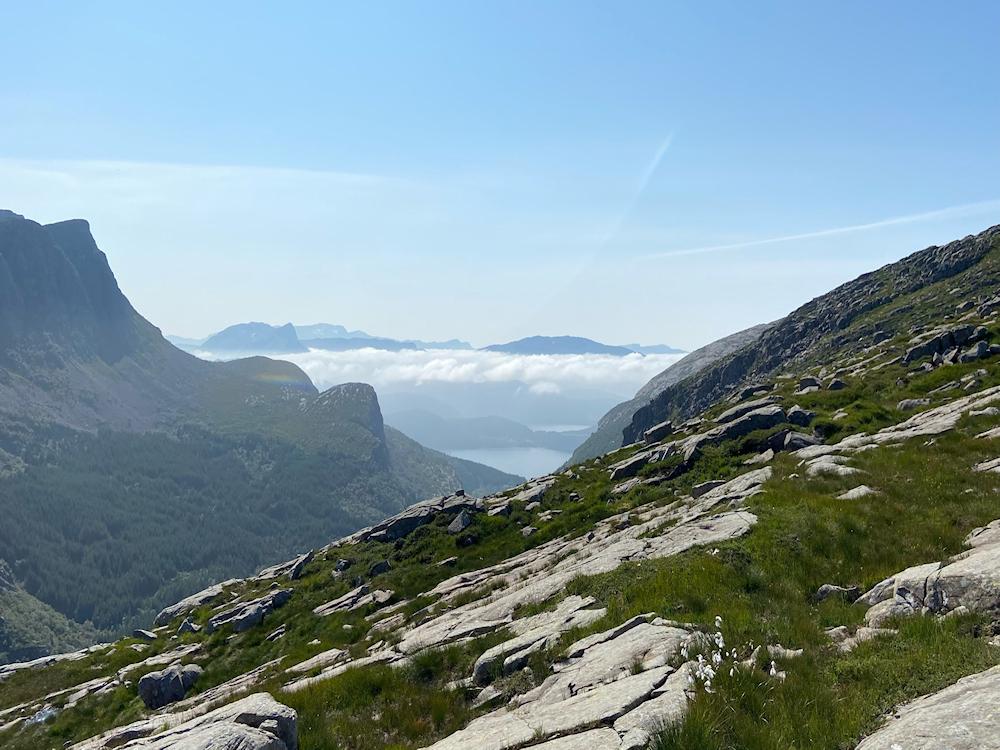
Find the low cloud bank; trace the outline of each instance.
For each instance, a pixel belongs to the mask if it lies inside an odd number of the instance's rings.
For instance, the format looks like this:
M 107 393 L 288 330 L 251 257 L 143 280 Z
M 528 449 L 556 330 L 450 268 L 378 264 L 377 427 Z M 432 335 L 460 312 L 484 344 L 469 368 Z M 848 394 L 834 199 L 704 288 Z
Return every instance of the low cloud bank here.
M 281 356 L 300 366 L 321 389 L 343 382 L 358 381 L 372 384 L 377 389 L 387 387 L 395 389 L 409 385 L 521 382 L 527 384 L 536 395 L 553 394 L 583 389 L 599 389 L 629 397 L 648 380 L 678 360 L 683 355 L 632 355 L 621 357 L 598 355 L 516 355 L 499 352 L 435 350 L 393 352 L 370 349 L 342 352 L 313 350 L 306 353 Z

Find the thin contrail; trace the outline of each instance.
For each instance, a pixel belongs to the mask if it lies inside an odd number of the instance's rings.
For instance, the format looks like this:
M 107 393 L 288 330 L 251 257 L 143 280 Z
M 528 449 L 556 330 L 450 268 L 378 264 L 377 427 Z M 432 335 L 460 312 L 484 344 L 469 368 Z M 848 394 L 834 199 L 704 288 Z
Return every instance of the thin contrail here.
M 659 258 L 709 253 L 746 248 L 860 232 L 890 226 L 944 218 L 949 218 L 1000 210 L 1000 199 L 991 200 L 956 206 L 915 214 L 894 217 L 874 222 L 827 229 L 810 232 L 725 244 L 681 249 L 649 254 L 646 258 Z
M 673 134 L 671 133 L 666 136 L 641 174 L 635 190 L 615 223 L 602 240 L 601 245 L 605 246 L 619 234 L 623 226 L 635 208 L 642 196 L 648 188 L 672 142 Z

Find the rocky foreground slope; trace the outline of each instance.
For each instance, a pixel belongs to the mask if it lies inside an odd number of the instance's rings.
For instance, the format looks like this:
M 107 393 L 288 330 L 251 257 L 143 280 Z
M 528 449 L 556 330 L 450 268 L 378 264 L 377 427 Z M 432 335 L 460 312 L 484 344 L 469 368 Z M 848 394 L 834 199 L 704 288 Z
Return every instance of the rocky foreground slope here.
M 640 442 L 506 492 L 481 498 L 458 494 L 425 501 L 357 533 L 241 580 L 226 581 L 168 607 L 133 637 L 76 653 L 0 668 L 0 746 L 15 748 L 415 748 L 495 750 L 605 748 L 1000 748 L 1000 299 L 979 281 L 998 261 L 1000 249 L 994 238 L 978 265 L 943 277 L 929 269 L 922 285 L 902 287 L 893 300 L 845 322 L 838 335 L 861 344 L 836 348 L 761 380 L 740 381 L 691 420 L 651 425 Z

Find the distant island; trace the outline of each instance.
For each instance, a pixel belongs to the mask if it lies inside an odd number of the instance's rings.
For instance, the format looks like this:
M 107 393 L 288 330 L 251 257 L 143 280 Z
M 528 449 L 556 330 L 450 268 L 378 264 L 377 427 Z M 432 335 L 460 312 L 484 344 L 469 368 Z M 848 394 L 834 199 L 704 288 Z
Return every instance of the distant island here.
M 515 354 L 538 355 L 573 355 L 592 354 L 616 356 L 626 356 L 633 353 L 646 354 L 684 353 L 680 350 L 666 345 L 656 345 L 644 346 L 637 344 L 618 346 L 604 344 L 587 338 L 572 336 L 531 336 L 502 344 L 496 344 L 484 347 L 483 350 Z

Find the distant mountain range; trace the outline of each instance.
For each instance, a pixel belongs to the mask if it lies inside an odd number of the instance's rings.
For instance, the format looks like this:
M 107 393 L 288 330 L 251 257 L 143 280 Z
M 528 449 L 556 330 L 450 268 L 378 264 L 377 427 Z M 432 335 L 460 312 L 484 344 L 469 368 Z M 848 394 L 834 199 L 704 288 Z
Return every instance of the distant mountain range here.
M 203 340 L 174 336 L 166 337 L 177 346 L 191 352 L 204 351 L 212 353 L 273 354 L 299 353 L 311 349 L 321 349 L 331 351 L 345 351 L 368 348 L 390 351 L 440 349 L 453 350 L 469 350 L 473 348 L 468 342 L 457 339 L 443 341 L 403 340 L 374 336 L 360 330 L 348 331 L 344 326 L 322 323 L 300 326 L 289 323 L 278 326 L 255 322 L 233 325 Z M 572 336 L 533 336 L 505 343 L 486 346 L 480 350 L 527 355 L 574 355 L 589 354 L 616 356 L 684 353 L 683 351 L 664 344 L 649 345 L 631 344 L 619 346 L 608 345 L 587 338 Z
M 679 353 L 683 351 L 666 345 L 643 346 L 638 344 L 619 346 L 608 345 L 587 338 L 572 336 L 533 336 L 502 344 L 496 344 L 484 347 L 483 350 L 516 354 L 535 355 L 578 355 L 589 354 L 619 356 L 626 356 L 634 353 L 647 354 L 660 354 Z
M 303 371 L 291 363 L 260 357 L 210 363 L 175 348 L 129 304 L 84 220 L 45 225 L 0 210 L 0 519 L 0 568 L 5 582 L 0 593 L 0 660 L 26 658 L 143 624 L 164 604 L 222 578 L 239 575 L 379 519 L 415 501 L 461 488 L 477 494 L 509 486 L 520 478 L 430 450 L 384 424 L 377 397 L 370 385 L 348 382 L 320 393 Z M 214 336 L 216 346 L 291 347 L 299 340 L 293 328 L 247 324 Z
M 176 346 L 189 352 L 260 354 L 283 354 L 298 353 L 314 349 L 333 351 L 345 351 L 368 348 L 391 351 L 438 349 L 455 350 L 469 350 L 473 348 L 468 342 L 457 339 L 441 341 L 403 340 L 374 336 L 360 330 L 349 330 L 341 325 L 322 323 L 306 325 L 294 325 L 290 323 L 278 326 L 255 322 L 233 325 L 205 339 L 198 339 L 168 335 L 167 339 Z

